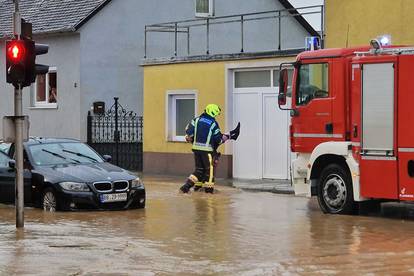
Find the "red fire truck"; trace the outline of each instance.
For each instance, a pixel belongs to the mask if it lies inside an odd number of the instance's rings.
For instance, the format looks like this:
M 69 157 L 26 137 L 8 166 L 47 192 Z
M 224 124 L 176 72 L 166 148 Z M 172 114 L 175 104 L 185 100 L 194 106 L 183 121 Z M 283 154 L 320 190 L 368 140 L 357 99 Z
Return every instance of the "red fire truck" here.
M 391 201 L 414 201 L 414 48 L 390 46 L 384 47 L 376 40 L 372 40 L 370 47 L 316 50 L 300 53 L 293 64 L 294 68 L 292 91 L 291 118 L 290 134 L 291 150 L 297 154 L 297 158 L 292 162 L 291 171 L 295 193 L 318 197 L 320 208 L 327 213 L 345 214 L 353 212 L 358 202 L 371 200 L 372 202 Z M 279 106 L 286 105 L 288 71 L 281 66 L 280 77 Z

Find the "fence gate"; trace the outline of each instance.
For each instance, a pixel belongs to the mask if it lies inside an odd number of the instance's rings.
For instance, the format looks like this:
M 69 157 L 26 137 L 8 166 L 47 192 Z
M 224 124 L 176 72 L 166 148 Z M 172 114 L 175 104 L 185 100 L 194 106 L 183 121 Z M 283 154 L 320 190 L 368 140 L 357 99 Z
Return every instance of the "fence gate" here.
M 102 155 L 112 155 L 112 163 L 126 169 L 136 171 L 142 171 L 142 163 L 143 155 L 142 138 L 143 120 L 142 116 L 138 116 L 135 112 L 125 110 L 119 103 L 117 97 L 114 97 L 115 103 L 103 114 L 94 114 L 90 111 L 88 112 L 87 125 L 87 143 Z

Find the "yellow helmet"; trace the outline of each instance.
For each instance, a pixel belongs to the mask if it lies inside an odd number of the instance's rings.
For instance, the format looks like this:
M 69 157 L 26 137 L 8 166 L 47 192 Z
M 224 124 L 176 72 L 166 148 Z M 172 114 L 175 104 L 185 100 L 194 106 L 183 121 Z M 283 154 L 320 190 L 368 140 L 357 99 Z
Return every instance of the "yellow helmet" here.
M 220 115 L 221 111 L 220 107 L 218 105 L 214 104 L 208 104 L 205 109 L 205 113 L 206 113 L 210 116 L 214 118 L 219 115 Z

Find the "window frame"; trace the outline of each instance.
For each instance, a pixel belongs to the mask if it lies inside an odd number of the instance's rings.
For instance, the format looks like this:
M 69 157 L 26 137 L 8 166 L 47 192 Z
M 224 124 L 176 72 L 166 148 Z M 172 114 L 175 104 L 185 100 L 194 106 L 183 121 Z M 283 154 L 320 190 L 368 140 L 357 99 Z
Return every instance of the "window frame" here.
M 308 105 L 315 99 L 326 99 L 331 97 L 330 86 L 330 80 L 329 75 L 331 74 L 330 69 L 331 66 L 329 62 L 325 61 L 321 61 L 321 62 L 310 63 L 306 63 L 300 64 L 299 69 L 298 67 L 298 72 L 296 81 L 295 98 L 293 99 L 295 103 L 295 106 L 299 107 Z M 323 78 L 325 79 L 327 87 L 327 91 L 328 95 L 325 97 L 317 97 L 313 98 L 306 102 L 304 102 L 298 103 L 298 99 L 301 86 L 300 83 L 300 71 L 303 65 L 304 66 L 310 66 L 313 65 L 326 65 L 327 67 L 326 74 L 324 74 Z
M 170 142 L 186 142 L 185 136 L 178 136 L 176 133 L 176 123 L 177 115 L 176 104 L 178 99 L 194 99 L 194 117 L 196 117 L 198 104 L 197 95 L 197 91 L 193 90 L 173 90 L 171 91 L 167 91 L 166 98 L 166 108 L 167 106 L 166 115 L 166 120 L 165 118 L 166 126 L 166 140 Z
M 194 10 L 195 8 L 195 17 L 199 17 L 204 18 L 213 17 L 214 15 L 214 5 L 215 0 L 205 0 L 203 1 L 208 1 L 208 13 L 197 12 L 197 1 L 199 0 L 194 0 L 195 5 Z
M 57 80 L 58 76 L 57 67 L 49 67 L 49 71 L 44 75 L 46 75 L 45 84 L 45 97 L 46 101 L 38 101 L 37 98 L 37 77 L 36 75 L 36 80 L 34 84 L 34 88 L 33 105 L 34 108 L 57 108 L 58 104 L 59 93 L 58 86 L 58 82 Z M 53 103 L 48 102 L 49 96 L 49 90 L 47 89 L 49 84 L 50 77 L 49 74 L 51 73 L 56 73 L 56 89 L 58 93 L 57 94 L 56 101 L 57 102 Z
M 265 67 L 267 68 L 250 68 L 246 69 L 234 70 L 233 74 L 233 88 L 236 89 L 242 89 L 261 88 L 269 88 L 273 87 L 273 70 L 275 70 L 275 69 Z M 239 73 L 251 73 L 254 72 L 267 72 L 269 73 L 269 77 L 268 79 L 269 85 L 267 86 L 245 86 L 237 87 L 236 84 L 236 75 Z
M 278 75 L 280 71 L 279 70 L 279 66 L 266 66 L 262 67 L 240 68 L 231 71 L 233 75 L 232 78 L 232 87 L 233 91 L 235 89 L 239 91 L 247 90 L 248 91 L 252 89 L 253 88 L 265 88 L 263 89 L 272 88 L 279 88 Z M 258 71 L 270 71 L 270 84 L 269 86 L 255 87 L 257 86 L 249 87 L 236 87 L 236 73 L 243 72 L 255 72 Z M 291 76 L 290 81 L 288 85 L 288 88 L 292 89 L 293 85 L 293 78 L 294 66 L 286 68 L 291 72 L 290 78 Z M 276 78 L 275 80 L 275 72 L 278 72 Z M 287 97 L 291 97 L 292 92 L 291 90 L 289 96 Z

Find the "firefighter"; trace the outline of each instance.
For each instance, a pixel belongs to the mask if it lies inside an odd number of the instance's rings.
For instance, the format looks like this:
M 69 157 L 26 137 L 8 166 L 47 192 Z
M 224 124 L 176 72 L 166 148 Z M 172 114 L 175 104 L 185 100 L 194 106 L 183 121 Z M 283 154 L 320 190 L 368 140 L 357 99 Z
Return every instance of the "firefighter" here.
M 215 104 L 208 104 L 203 112 L 200 116 L 193 119 L 186 127 L 186 141 L 192 143 L 192 150 L 194 154 L 195 166 L 195 170 L 188 178 L 185 184 L 179 189 L 184 193 L 188 193 L 193 186 L 195 186 L 195 190 L 197 190 L 204 186 L 206 193 L 214 193 L 214 172 L 215 164 L 219 155 L 217 151 L 218 146 L 229 139 L 237 139 L 238 131 L 233 131 L 228 134 L 222 134 L 218 124 L 215 118 L 222 112 L 219 106 Z

